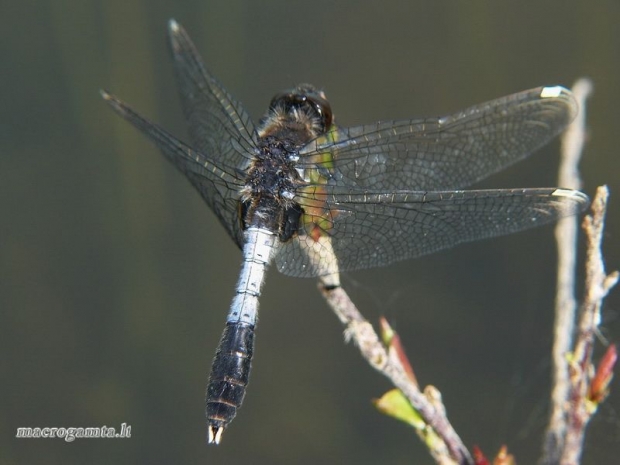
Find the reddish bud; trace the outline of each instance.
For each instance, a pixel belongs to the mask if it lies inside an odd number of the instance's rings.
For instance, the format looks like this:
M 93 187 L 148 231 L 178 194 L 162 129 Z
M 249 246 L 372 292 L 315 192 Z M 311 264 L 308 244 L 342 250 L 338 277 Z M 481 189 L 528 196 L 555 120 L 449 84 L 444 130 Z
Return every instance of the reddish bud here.
M 406 354 L 399 336 L 392 328 L 384 317 L 380 317 L 380 322 L 381 332 L 383 341 L 387 348 L 390 356 L 395 356 L 412 382 L 417 386 L 418 384 L 411 364 Z
M 490 465 L 490 463 L 479 447 L 476 445 L 473 446 L 473 451 L 474 465 Z
M 611 344 L 607 349 L 599 363 L 595 375 L 590 384 L 588 392 L 588 399 L 597 405 L 604 401 L 609 392 L 609 385 L 613 378 L 613 372 L 617 359 L 617 350 L 615 344 Z

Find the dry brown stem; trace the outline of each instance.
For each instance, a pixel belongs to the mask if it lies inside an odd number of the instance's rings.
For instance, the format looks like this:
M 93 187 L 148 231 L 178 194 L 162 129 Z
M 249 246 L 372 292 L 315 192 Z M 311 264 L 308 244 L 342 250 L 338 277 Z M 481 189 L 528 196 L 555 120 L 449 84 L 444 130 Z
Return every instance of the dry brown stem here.
M 399 361 L 397 357 L 390 357 L 387 350 L 372 326 L 361 314 L 342 287 L 332 288 L 321 281 L 319 288 L 329 305 L 345 327 L 346 338 L 353 341 L 370 365 L 389 379 L 395 387 L 399 389 L 434 431 L 441 440 L 435 441 L 430 449 L 430 453 L 438 464 L 445 465 L 468 465 L 473 464 L 473 460 L 469 452 L 446 417 L 443 405 L 438 406 L 436 397 L 431 400 L 420 390 L 416 382 L 408 375 L 407 371 Z

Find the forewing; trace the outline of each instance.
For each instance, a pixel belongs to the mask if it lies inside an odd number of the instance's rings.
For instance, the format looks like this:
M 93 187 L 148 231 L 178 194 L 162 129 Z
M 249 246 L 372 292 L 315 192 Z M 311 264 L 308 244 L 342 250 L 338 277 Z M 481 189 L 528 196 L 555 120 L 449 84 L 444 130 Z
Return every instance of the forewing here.
M 536 88 L 477 105 L 449 116 L 437 118 L 380 122 L 351 128 L 338 129 L 327 143 L 325 138 L 315 140 L 302 149 L 299 168 L 310 170 L 325 164 L 325 170 L 331 173 L 331 182 L 338 185 L 376 190 L 447 190 L 465 187 L 524 158 L 546 143 L 570 123 L 577 112 L 577 105 L 570 91 L 557 86 Z M 327 166 L 324 155 L 325 151 L 332 153 Z
M 256 133 L 254 125 L 244 109 L 207 70 L 193 43 L 185 31 L 174 19 L 169 22 L 169 39 L 184 112 L 189 125 L 190 136 L 194 147 L 211 158 L 244 171 L 248 166 L 256 145 Z
M 238 170 L 218 161 L 217 163 L 209 157 L 191 148 L 155 124 L 142 117 L 128 106 L 114 96 L 102 90 L 102 96 L 118 114 L 131 123 L 148 137 L 158 147 L 168 160 L 178 168 L 198 191 L 234 240 L 240 245 L 242 240 L 242 233 L 236 208 L 240 189 L 243 185 L 243 180 Z
M 376 193 L 353 190 L 347 192 L 329 189 L 326 198 L 330 213 L 322 230 L 323 235 L 329 237 L 341 271 L 383 266 L 396 261 L 412 258 L 455 246 L 460 243 L 508 234 L 553 222 L 559 218 L 583 211 L 588 206 L 588 198 L 580 192 L 555 188 L 537 189 L 479 190 L 436 192 L 401 191 L 394 193 Z M 293 241 L 283 244 L 276 260 L 277 266 L 283 273 L 294 276 L 313 276 L 331 273 L 321 263 L 330 264 L 329 250 L 321 250 L 308 230 Z M 322 257 L 312 266 L 308 266 L 308 260 L 304 260 L 304 248 L 317 248 L 315 255 Z

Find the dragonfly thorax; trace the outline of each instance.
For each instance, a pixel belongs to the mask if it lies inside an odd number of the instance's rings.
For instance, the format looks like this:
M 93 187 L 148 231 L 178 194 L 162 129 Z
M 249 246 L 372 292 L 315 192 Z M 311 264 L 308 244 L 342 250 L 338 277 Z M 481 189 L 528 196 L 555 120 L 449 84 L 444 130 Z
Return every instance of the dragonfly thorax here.
M 276 231 L 283 242 L 291 238 L 297 231 L 302 211 L 301 207 L 294 200 L 296 189 L 304 183 L 295 168 L 295 163 L 299 158 L 297 146 L 289 140 L 282 140 L 272 136 L 259 139 L 258 149 L 247 174 L 245 185 L 241 192 L 241 213 L 242 225 L 245 230 L 251 225 Z

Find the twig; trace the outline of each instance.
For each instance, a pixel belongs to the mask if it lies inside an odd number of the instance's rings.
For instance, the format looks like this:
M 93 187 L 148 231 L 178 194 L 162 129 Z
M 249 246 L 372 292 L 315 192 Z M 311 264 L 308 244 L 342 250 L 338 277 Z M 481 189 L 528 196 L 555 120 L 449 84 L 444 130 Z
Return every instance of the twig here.
M 584 220 L 583 227 L 586 234 L 587 245 L 586 260 L 586 277 L 584 301 L 582 305 L 576 343 L 569 365 L 570 384 L 565 441 L 560 464 L 565 465 L 577 464 L 581 456 L 585 431 L 588 423 L 596 408 L 592 406 L 588 393 L 593 374 L 592 356 L 594 351 L 594 342 L 601 316 L 601 304 L 611 288 L 617 283 L 619 276 L 617 271 L 606 275 L 601 248 L 608 193 L 607 186 L 597 188 L 597 193 L 592 206 L 592 215 L 588 215 Z
M 371 325 L 361 314 L 342 287 L 335 287 L 325 280 L 321 280 L 319 287 L 321 292 L 344 326 L 346 337 L 353 340 L 358 347 L 361 353 L 371 366 L 388 378 L 404 395 L 424 419 L 427 424 L 435 431 L 441 440 L 438 444 L 434 444 L 430 451 L 436 462 L 441 465 L 473 465 L 473 459 L 445 415 L 445 410 L 442 405 L 437 405 L 437 398 L 429 399 L 419 388 L 396 357 L 390 357 L 379 337 Z
M 569 385 L 568 368 L 566 362 L 566 354 L 571 350 L 577 304 L 574 296 L 576 259 L 577 229 L 577 217 L 567 217 L 560 220 L 555 229 L 558 253 L 556 302 L 555 307 L 554 341 L 552 362 L 554 379 L 551 397 L 551 414 L 543 446 L 543 464 L 553 464 L 558 462 L 563 446 L 563 440 L 566 430 L 565 404 L 568 397 Z M 578 169 L 578 165 L 586 138 L 586 100 L 592 91 L 592 84 L 590 80 L 582 78 L 575 83 L 572 89 L 580 110 L 578 116 L 562 137 L 562 153 L 557 186 L 578 190 L 582 187 Z

